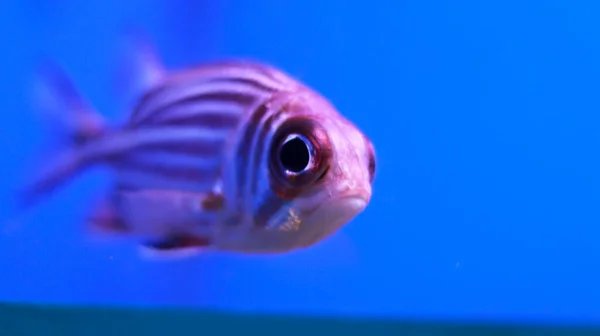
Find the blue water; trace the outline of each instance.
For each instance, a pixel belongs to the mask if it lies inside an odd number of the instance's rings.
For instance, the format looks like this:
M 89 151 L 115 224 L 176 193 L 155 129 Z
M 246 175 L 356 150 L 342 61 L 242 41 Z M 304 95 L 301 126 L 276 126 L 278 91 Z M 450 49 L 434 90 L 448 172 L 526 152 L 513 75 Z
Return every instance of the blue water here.
M 213 255 L 172 262 L 141 262 L 133 246 L 118 242 L 89 242 L 81 221 L 109 183 L 104 171 L 92 171 L 81 176 L 18 222 L 7 222 L 0 232 L 0 300 L 60 303 L 213 307 L 242 310 L 348 315 L 388 315 L 417 319 L 534 320 L 546 322 L 600 322 L 600 159 L 600 37 L 599 4 L 591 1 L 533 1 L 415 0 L 362 2 L 343 1 L 162 1 L 28 1 L 3 2 L 0 6 L 1 63 L 3 83 L 0 143 L 2 204 L 9 204 L 9 190 L 28 177 L 26 168 L 50 137 L 34 116 L 28 99 L 31 71 L 39 55 L 50 55 L 66 66 L 86 95 L 106 116 L 118 121 L 126 118 L 112 76 L 120 29 L 127 24 L 139 25 L 153 36 L 167 65 L 175 68 L 225 56 L 246 56 L 274 63 L 322 92 L 371 137 L 379 154 L 373 201 L 366 211 L 329 241 L 305 251 L 277 257 L 252 257 Z

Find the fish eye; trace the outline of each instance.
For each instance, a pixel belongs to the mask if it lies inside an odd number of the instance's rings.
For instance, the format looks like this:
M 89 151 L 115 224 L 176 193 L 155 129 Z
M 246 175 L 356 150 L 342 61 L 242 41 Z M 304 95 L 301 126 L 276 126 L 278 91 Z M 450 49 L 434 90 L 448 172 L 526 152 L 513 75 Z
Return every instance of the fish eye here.
M 309 168 L 311 163 L 314 150 L 314 147 L 310 141 L 301 135 L 297 134 L 290 134 L 283 142 L 279 149 L 278 158 L 283 169 L 292 174 L 298 174 Z
M 297 117 L 289 119 L 282 124 L 274 134 L 270 150 L 269 161 L 269 170 L 274 183 L 274 187 L 285 190 L 302 188 L 319 181 L 325 177 L 331 161 L 332 154 L 330 141 L 324 128 L 311 118 L 303 117 Z

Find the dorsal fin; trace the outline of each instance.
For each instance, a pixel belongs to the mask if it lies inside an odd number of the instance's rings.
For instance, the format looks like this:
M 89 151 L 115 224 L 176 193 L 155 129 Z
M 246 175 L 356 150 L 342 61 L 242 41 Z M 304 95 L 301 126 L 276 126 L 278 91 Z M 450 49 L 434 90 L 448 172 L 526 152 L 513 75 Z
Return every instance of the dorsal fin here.
M 117 63 L 116 84 L 117 91 L 125 97 L 128 97 L 128 101 L 138 99 L 143 93 L 157 85 L 165 75 L 165 69 L 153 43 L 150 38 L 139 29 L 131 27 L 125 30 L 124 38 L 121 40 Z

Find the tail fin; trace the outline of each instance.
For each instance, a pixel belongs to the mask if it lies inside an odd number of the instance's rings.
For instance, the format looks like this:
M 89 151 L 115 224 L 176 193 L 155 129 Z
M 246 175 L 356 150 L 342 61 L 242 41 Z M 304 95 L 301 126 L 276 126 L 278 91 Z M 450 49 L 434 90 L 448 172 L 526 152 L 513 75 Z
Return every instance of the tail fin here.
M 62 141 L 60 151 L 53 156 L 49 162 L 40 162 L 39 166 L 44 167 L 44 172 L 40 174 L 36 180 L 30 181 L 28 185 L 19 192 L 18 201 L 21 208 L 30 206 L 43 196 L 51 192 L 81 170 L 86 164 L 79 150 L 82 146 L 95 139 L 102 136 L 105 132 L 105 124 L 103 118 L 95 112 L 78 92 L 75 86 L 62 68 L 50 61 L 46 61 L 38 68 L 35 84 L 34 98 L 37 109 L 43 112 L 44 122 L 50 122 L 56 125 Z
M 105 127 L 103 118 L 94 111 L 94 110 L 80 94 L 74 84 L 63 69 L 57 64 L 47 60 L 39 66 L 37 73 L 37 78 L 34 84 L 36 89 L 34 98 L 38 109 L 43 112 L 50 122 L 57 123 L 61 133 L 62 139 L 68 142 L 72 145 L 82 144 L 101 135 L 104 131 Z

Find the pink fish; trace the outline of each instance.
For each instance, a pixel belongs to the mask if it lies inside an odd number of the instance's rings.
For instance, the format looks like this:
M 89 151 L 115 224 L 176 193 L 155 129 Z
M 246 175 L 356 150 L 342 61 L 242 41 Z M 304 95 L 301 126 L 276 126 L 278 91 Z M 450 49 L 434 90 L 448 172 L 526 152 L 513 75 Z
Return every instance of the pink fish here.
M 118 127 L 110 127 L 81 95 L 59 67 L 49 65 L 44 71 L 45 86 L 48 92 L 44 108 L 60 112 L 54 115 L 63 120 L 70 144 L 43 166 L 49 168 L 24 190 L 21 199 L 25 205 L 32 205 L 79 173 L 94 165 L 108 166 L 115 177 L 111 192 L 89 217 L 89 225 L 110 234 L 132 237 L 145 249 L 160 253 L 212 250 L 246 253 L 282 253 L 311 246 L 329 237 L 365 209 L 370 201 L 375 170 L 375 155 L 372 142 L 352 123 L 341 115 L 331 103 L 319 94 L 285 73 L 266 64 L 242 60 L 211 63 L 180 71 L 166 71 L 148 43 L 136 43 L 131 81 L 140 83 L 143 90 L 126 123 Z

